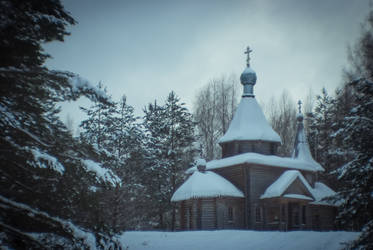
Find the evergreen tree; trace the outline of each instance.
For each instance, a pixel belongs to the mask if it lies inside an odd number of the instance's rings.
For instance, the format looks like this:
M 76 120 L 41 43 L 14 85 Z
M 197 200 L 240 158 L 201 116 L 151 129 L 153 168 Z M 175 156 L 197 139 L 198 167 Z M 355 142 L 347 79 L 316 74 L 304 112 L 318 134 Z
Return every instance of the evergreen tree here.
M 135 116 L 133 107 L 126 103 L 126 97 L 123 96 L 120 103 L 116 103 L 112 105 L 97 102 L 89 108 L 81 108 L 87 114 L 88 118 L 81 123 L 82 132 L 80 133 L 81 140 L 93 146 L 99 153 L 104 164 L 119 176 L 125 184 L 121 186 L 102 188 L 97 190 L 96 194 L 102 198 L 99 199 L 100 203 L 95 206 L 98 212 L 95 220 L 99 220 L 102 223 L 96 223 L 113 232 L 118 232 L 135 225 L 131 222 L 136 216 L 138 211 L 135 207 L 135 203 L 141 196 L 138 185 L 139 179 L 138 175 L 141 164 L 142 145 L 141 147 L 142 132 Z M 105 91 L 101 83 L 98 88 Z
M 109 102 L 103 93 L 72 73 L 48 70 L 43 64 L 49 56 L 42 51 L 42 43 L 53 41 L 63 41 L 63 37 L 68 34 L 65 27 L 76 22 L 64 9 L 59 1 L 6 1 L 0 1 L 0 52 L 1 56 L 0 67 L 0 144 L 1 177 L 0 182 L 0 216 L 2 232 L 1 241 L 14 248 L 21 241 L 27 246 L 48 239 L 48 233 L 53 235 L 46 246 L 52 248 L 61 243 L 60 239 L 74 238 L 74 231 L 61 226 L 61 221 L 51 216 L 58 216 L 84 226 L 88 216 L 85 212 L 84 195 L 91 193 L 89 187 L 98 183 L 115 186 L 120 183 L 118 177 L 97 163 L 98 155 L 88 147 L 83 145 L 73 138 L 68 130 L 58 117 L 59 109 L 56 102 L 73 101 L 84 95 L 95 101 Z M 24 232 L 44 232 L 45 236 L 38 238 L 31 237 Z M 71 248 L 78 247 L 73 239 L 64 245 Z M 48 212 L 41 214 L 37 211 Z M 100 174 L 94 170 L 101 170 Z M 57 230 L 57 225 L 62 227 Z M 96 244 L 100 245 L 99 239 Z
M 183 179 L 184 172 L 193 158 L 194 154 L 194 150 L 193 146 L 194 140 L 194 125 L 192 116 L 180 101 L 173 91 L 168 96 L 166 103 L 162 106 L 155 104 L 149 104 L 145 110 L 144 125 L 147 132 L 147 147 L 148 157 L 147 176 L 149 176 L 149 181 L 148 185 L 151 197 L 158 213 L 159 228 L 168 228 L 172 230 L 175 228 L 175 217 L 176 209 L 170 201 L 172 195 Z
M 373 181 L 373 144 L 372 140 L 373 136 L 373 81 L 362 79 L 353 82 L 349 85 L 353 87 L 355 99 L 355 105 L 350 111 L 349 115 L 344 119 L 342 128 L 336 133 L 343 141 L 345 148 L 354 154 L 352 160 L 338 169 L 339 177 L 344 184 L 337 196 L 343 201 L 340 209 L 339 218 L 343 224 L 352 226 L 355 230 L 362 228 L 362 235 L 352 244 L 351 248 L 361 247 L 367 249 L 373 248 L 373 189 L 372 185 Z
M 373 180 L 373 145 L 372 141 L 373 135 L 373 85 L 372 81 L 373 49 L 373 11 L 371 10 L 363 26 L 361 37 L 356 44 L 354 50 L 351 50 L 349 56 L 352 68 L 345 72 L 346 78 L 350 82 L 343 87 L 340 93 L 339 98 L 341 106 L 348 115 L 343 119 L 335 136 L 343 143 L 343 150 L 350 152 L 347 158 L 351 160 L 337 170 L 340 179 L 344 184 L 338 193 L 338 197 L 342 202 L 338 218 L 344 225 L 348 225 L 355 229 L 363 229 L 360 237 L 349 246 L 352 249 L 373 249 L 373 190 L 372 186 Z
M 169 208 L 169 203 L 167 199 L 167 191 L 169 190 L 168 173 L 167 173 L 170 166 L 167 156 L 167 140 L 166 142 L 167 132 L 164 122 L 166 119 L 166 114 L 163 107 L 158 105 L 155 100 L 154 104 L 149 104 L 144 110 L 145 115 L 144 118 L 144 125 L 146 136 L 146 163 L 144 185 L 147 189 L 147 194 L 149 201 L 149 211 L 153 211 L 149 215 L 150 224 L 157 223 L 159 228 L 164 228 L 163 221 L 164 214 Z
M 336 139 L 332 136 L 337 130 L 340 117 L 336 115 L 338 109 L 336 99 L 328 94 L 324 87 L 321 94 L 316 96 L 316 103 L 312 113 L 308 113 L 307 116 L 308 141 L 310 146 L 310 150 L 314 159 L 324 167 L 326 171 L 320 174 L 321 180 L 333 188 L 338 188 L 337 176 L 333 174 L 335 169 L 339 167 L 342 162 L 343 155 L 339 149 L 341 147 Z

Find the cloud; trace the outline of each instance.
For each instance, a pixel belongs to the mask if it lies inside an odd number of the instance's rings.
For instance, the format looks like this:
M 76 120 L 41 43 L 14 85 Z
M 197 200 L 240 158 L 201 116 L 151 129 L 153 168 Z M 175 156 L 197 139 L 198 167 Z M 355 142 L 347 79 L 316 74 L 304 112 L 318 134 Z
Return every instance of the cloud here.
M 259 101 L 266 101 L 273 95 L 279 95 L 287 88 L 293 97 L 303 99 L 311 86 L 317 93 L 324 85 L 331 91 L 341 82 L 341 71 L 346 62 L 346 45 L 355 41 L 359 33 L 360 24 L 368 11 L 368 0 L 355 2 L 331 0 L 303 1 L 290 0 L 278 1 L 112 1 L 71 1 L 64 1 L 65 6 L 80 23 L 71 29 L 72 35 L 63 44 L 52 43 L 45 48 L 55 58 L 47 63 L 49 67 L 76 72 L 94 82 L 102 81 L 116 100 L 123 94 L 127 95 L 129 104 L 133 105 L 139 115 L 144 106 L 155 99 L 163 99 L 173 89 L 190 108 L 195 94 L 209 79 L 234 72 L 238 77 L 245 67 L 245 56 L 243 52 L 247 44 L 253 48 L 252 65 L 258 75 L 258 81 L 254 91 Z

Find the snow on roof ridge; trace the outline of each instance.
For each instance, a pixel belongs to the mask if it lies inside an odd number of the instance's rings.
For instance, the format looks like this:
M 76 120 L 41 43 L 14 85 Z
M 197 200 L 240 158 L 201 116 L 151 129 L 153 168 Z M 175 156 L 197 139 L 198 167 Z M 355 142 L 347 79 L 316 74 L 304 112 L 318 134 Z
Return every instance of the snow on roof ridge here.
M 279 197 L 283 195 L 283 194 L 296 179 L 299 178 L 311 195 L 314 196 L 313 193 L 312 188 L 305 179 L 301 173 L 297 170 L 287 170 L 274 182 L 266 189 L 263 195 L 261 195 L 260 199 Z
M 318 171 L 318 167 L 313 164 L 313 163 L 299 159 L 286 157 L 282 157 L 274 155 L 266 155 L 250 152 L 249 153 L 245 153 L 233 156 L 207 162 L 206 170 L 209 170 L 233 166 L 241 164 L 254 164 L 270 166 L 275 167 L 288 168 L 292 169 L 309 171 L 314 172 Z M 193 167 L 186 170 L 186 174 L 192 174 L 197 168 Z
M 257 140 L 266 141 L 281 142 L 280 136 L 275 132 L 269 124 L 264 115 L 260 107 L 255 98 L 251 97 L 243 97 L 241 100 L 227 131 L 223 137 L 219 141 L 219 143 L 223 143 L 231 141 L 240 140 L 238 141 L 247 140 Z
M 309 200 L 313 200 L 314 199 L 310 197 L 305 195 L 299 194 L 286 194 L 282 196 L 285 196 L 283 197 L 297 199 Z
M 244 194 L 236 187 L 233 184 L 223 177 L 213 172 L 209 171 L 202 172 L 196 171 L 176 190 L 171 199 L 173 202 L 185 200 L 193 198 L 197 198 L 216 197 L 226 196 L 244 198 Z

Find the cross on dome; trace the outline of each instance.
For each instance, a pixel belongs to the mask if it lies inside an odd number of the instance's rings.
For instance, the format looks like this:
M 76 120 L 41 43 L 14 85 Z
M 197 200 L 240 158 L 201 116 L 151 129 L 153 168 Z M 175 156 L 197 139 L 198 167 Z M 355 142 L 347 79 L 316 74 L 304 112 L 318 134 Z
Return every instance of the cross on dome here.
M 244 54 L 247 54 L 247 67 L 251 66 L 250 65 L 250 54 L 252 51 L 249 46 L 247 46 L 246 51 L 245 50 Z

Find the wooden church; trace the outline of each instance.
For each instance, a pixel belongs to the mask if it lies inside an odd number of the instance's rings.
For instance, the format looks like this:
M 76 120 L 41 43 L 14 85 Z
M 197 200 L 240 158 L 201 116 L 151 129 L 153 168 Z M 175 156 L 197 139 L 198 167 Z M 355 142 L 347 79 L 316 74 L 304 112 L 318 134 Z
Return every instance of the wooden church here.
M 276 149 L 281 143 L 281 139 L 268 123 L 254 96 L 253 88 L 256 83 L 257 77 L 255 72 L 250 66 L 249 46 L 246 51 L 247 57 L 247 66 L 241 75 L 240 80 L 244 88 L 242 98 L 229 127 L 224 136 L 220 139 L 219 143 L 222 148 L 222 159 L 214 160 L 207 163 L 203 160 L 197 160 L 195 166 L 187 170 L 188 178 L 174 193 L 171 200 L 179 205 L 179 224 L 181 230 L 243 229 L 268 230 L 334 230 L 334 220 L 336 213 L 336 206 L 327 202 L 323 198 L 334 195 L 334 191 L 317 180 L 318 172 L 324 171 L 323 167 L 312 158 L 305 135 L 303 123 L 303 117 L 300 110 L 297 116 L 297 132 L 292 157 L 287 158 L 276 155 Z

